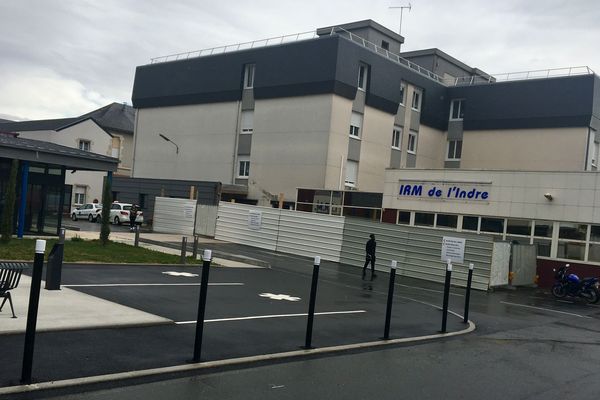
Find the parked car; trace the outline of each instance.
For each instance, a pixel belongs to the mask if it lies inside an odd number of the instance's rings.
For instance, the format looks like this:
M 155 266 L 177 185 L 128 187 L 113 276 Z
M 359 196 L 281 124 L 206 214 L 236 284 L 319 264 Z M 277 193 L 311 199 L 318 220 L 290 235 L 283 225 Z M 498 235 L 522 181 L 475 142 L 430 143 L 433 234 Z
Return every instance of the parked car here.
M 110 221 L 115 224 L 119 225 L 123 223 L 130 224 L 130 211 L 133 205 L 129 203 L 112 202 L 110 210 Z M 144 220 L 142 211 L 138 211 L 137 216 L 135 222 L 139 225 L 143 224 Z
M 71 217 L 73 221 L 77 221 L 79 219 L 86 219 L 91 222 L 97 221 L 98 220 L 102 210 L 102 204 L 96 203 L 88 203 L 76 208 L 72 212 Z

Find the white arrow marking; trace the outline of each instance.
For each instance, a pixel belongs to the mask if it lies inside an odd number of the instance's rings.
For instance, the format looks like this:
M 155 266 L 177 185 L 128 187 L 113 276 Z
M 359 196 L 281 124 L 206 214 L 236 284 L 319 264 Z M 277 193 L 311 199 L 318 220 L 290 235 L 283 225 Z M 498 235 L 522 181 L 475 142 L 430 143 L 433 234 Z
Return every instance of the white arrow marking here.
M 294 297 L 286 294 L 284 294 L 263 293 L 259 294 L 260 298 L 261 297 L 269 298 L 275 300 L 297 301 L 298 301 L 302 298 L 298 297 Z
M 169 271 L 165 272 L 162 272 L 162 274 L 164 274 L 174 276 L 192 277 L 196 277 L 200 275 L 191 273 L 186 272 L 182 272 Z

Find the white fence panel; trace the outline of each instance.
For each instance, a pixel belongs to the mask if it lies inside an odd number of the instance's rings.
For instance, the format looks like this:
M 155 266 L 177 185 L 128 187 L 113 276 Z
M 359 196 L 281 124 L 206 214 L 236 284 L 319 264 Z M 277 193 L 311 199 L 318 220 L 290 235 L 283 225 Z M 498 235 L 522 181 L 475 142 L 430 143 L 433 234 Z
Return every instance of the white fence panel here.
M 193 235 L 194 231 L 196 204 L 196 200 L 190 200 L 174 198 L 156 197 L 155 202 L 153 226 L 153 231 L 163 233 L 171 233 L 189 235 Z
M 216 223 L 218 212 L 218 206 L 214 205 L 210 205 L 198 204 L 196 211 L 195 234 L 200 235 L 212 237 L 216 236 L 215 235 Z
M 398 273 L 405 276 L 437 282 L 443 282 L 445 277 L 445 263 L 441 260 L 442 236 L 450 236 L 466 239 L 465 251 L 463 264 L 455 264 L 452 276 L 452 285 L 466 286 L 469 262 L 474 263 L 473 288 L 483 290 L 487 290 L 489 286 L 493 246 L 492 239 L 487 236 L 397 225 L 375 222 L 353 218 L 346 218 L 341 257 L 340 263 L 362 267 L 365 259 L 365 245 L 371 232 L 376 235 L 377 247 L 376 269 L 388 270 L 391 260 L 398 260 Z
M 219 205 L 215 235 L 215 239 L 256 247 L 275 250 L 276 248 L 280 210 L 278 209 L 233 203 L 221 202 Z
M 279 234 L 277 242 L 277 250 L 283 252 L 312 257 L 316 255 L 321 256 L 322 259 L 332 261 L 339 262 L 342 245 L 344 225 L 344 217 L 319 214 L 286 210 L 281 210 L 279 226 Z

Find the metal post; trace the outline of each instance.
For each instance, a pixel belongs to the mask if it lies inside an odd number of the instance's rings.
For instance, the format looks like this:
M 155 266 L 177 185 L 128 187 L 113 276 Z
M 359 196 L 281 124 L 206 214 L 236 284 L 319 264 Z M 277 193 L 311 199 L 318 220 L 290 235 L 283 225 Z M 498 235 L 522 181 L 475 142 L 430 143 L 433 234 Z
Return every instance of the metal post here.
M 463 322 L 468 323 L 469 306 L 470 302 L 470 295 L 472 282 L 472 278 L 474 269 L 474 264 L 470 262 L 469 267 L 467 285 L 465 298 L 464 317 Z
M 65 228 L 59 228 L 59 240 L 53 247 L 49 255 L 46 267 L 46 271 L 45 290 L 60 290 L 63 260 L 64 256 Z
M 182 239 L 181 248 L 180 263 L 182 264 L 186 264 L 187 244 L 187 237 L 183 236 Z
M 21 239 L 23 238 L 25 221 L 25 213 L 27 202 L 28 179 L 29 167 L 29 161 L 22 161 L 21 186 L 20 203 L 18 217 L 17 237 Z
M 203 257 L 203 265 L 202 269 L 200 293 L 196 327 L 195 342 L 194 347 L 193 362 L 200 362 L 203 334 L 203 328 L 206 304 L 208 282 L 209 278 L 209 272 L 212 255 L 212 250 L 204 250 Z
M 140 226 L 136 224 L 135 226 L 135 230 L 134 245 L 135 247 L 139 247 L 140 230 Z
M 21 383 L 26 384 L 31 384 L 32 367 L 34 347 L 35 335 L 40 294 L 42 273 L 46 244 L 46 240 L 36 240 L 34 262 L 32 274 L 30 291 L 25 340 L 23 362 L 21 379 Z
M 391 313 L 393 301 L 394 284 L 397 266 L 397 260 L 391 260 L 391 266 L 389 284 L 387 303 L 385 324 L 383 340 L 388 340 L 389 338 L 390 325 L 391 317 Z
M 198 251 L 199 238 L 196 234 L 194 237 L 193 249 L 193 253 L 192 256 L 194 260 L 196 260 Z
M 446 333 L 447 318 L 448 308 L 449 294 L 451 278 L 452 268 L 451 260 L 449 258 L 447 262 L 445 281 L 444 289 L 443 306 L 442 327 L 440 333 Z
M 320 256 L 315 256 L 314 261 L 313 268 L 313 272 L 310 296 L 308 316 L 305 343 L 304 349 L 311 349 L 312 335 L 314 315 L 318 278 L 320 262 Z

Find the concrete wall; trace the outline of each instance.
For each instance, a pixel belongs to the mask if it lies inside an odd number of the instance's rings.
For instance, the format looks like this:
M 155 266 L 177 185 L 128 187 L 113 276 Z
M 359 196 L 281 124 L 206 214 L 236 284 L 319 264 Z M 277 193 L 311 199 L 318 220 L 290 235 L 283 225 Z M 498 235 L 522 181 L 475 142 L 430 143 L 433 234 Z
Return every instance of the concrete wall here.
M 360 191 L 368 191 L 381 192 L 383 188 L 384 178 L 384 171 L 389 165 L 391 149 L 391 141 L 394 122 L 394 115 L 386 113 L 370 107 L 365 107 L 365 112 L 363 120 L 363 128 L 361 140 L 361 151 L 358 169 L 358 177 L 357 186 Z
M 235 158 L 235 144 L 237 132 L 238 102 L 225 102 L 208 104 L 141 109 L 137 110 L 137 120 L 135 134 L 135 144 L 133 177 L 190 180 L 208 180 L 232 183 Z M 160 132 L 179 146 L 179 154 L 176 154 L 175 146 L 159 137 Z
M 420 125 L 418 137 L 417 151 L 416 164 L 416 168 L 443 168 L 444 164 L 446 144 L 446 136 L 444 132 L 428 127 L 424 125 Z
M 331 119 L 330 123 L 327 162 L 325 173 L 325 184 L 324 188 L 331 189 L 344 189 L 344 182 L 346 175 L 345 168 L 346 164 L 349 141 L 355 139 L 350 139 L 349 134 L 349 123 L 351 116 L 353 102 L 342 97 L 333 95 L 332 98 L 332 104 Z
M 308 96 L 261 100 L 256 100 L 254 114 L 254 131 L 252 139 L 252 150 L 250 160 L 250 175 L 248 181 L 249 198 L 265 200 L 264 191 L 276 195 L 283 191 L 286 201 L 295 201 L 296 187 L 325 187 L 325 172 L 328 159 L 329 132 L 331 124 L 333 95 Z
M 461 168 L 469 169 L 474 168 L 523 170 L 528 171 L 580 171 L 584 169 L 585 163 L 588 129 L 583 128 L 533 129 L 490 130 L 480 131 L 464 131 L 463 138 Z

